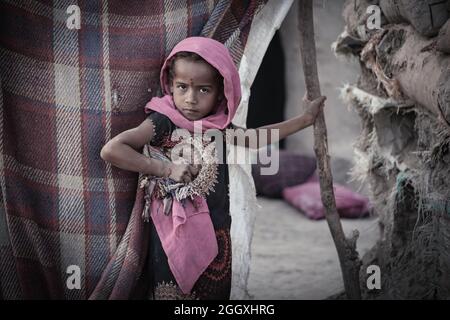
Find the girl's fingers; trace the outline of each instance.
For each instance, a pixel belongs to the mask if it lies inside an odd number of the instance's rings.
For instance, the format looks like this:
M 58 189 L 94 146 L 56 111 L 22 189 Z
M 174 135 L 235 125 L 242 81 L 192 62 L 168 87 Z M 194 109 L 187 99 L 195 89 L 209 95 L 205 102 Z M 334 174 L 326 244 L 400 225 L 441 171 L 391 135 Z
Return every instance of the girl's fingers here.
M 318 97 L 318 98 L 314 100 L 314 102 L 319 104 L 322 105 L 326 99 L 326 96 L 322 96 Z
M 196 176 L 198 174 L 199 170 L 199 168 L 195 166 L 191 166 L 193 165 L 189 166 L 189 169 L 192 176 Z
M 184 183 L 190 183 L 191 181 L 191 179 L 190 175 L 183 175 L 182 180 Z
M 302 100 L 305 102 L 309 102 L 313 104 L 321 104 L 328 98 L 325 96 L 321 96 L 311 101 L 307 99 L 307 95 L 305 92 L 305 95 L 304 95 Z
M 303 97 L 304 100 L 306 101 L 310 100 L 308 98 L 308 91 L 306 90 Z

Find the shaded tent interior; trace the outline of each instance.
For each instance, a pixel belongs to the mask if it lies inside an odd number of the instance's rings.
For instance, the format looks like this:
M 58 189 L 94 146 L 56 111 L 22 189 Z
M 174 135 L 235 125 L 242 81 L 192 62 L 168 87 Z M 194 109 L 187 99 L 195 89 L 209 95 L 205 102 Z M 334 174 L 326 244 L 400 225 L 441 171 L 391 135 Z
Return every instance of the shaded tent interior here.
M 269 45 L 259 69 L 251 89 L 251 94 L 248 107 L 247 124 L 247 128 L 254 128 L 283 121 L 285 117 L 285 62 L 284 54 L 279 32 L 276 32 Z M 283 139 L 280 143 L 281 150 L 285 147 L 285 142 Z

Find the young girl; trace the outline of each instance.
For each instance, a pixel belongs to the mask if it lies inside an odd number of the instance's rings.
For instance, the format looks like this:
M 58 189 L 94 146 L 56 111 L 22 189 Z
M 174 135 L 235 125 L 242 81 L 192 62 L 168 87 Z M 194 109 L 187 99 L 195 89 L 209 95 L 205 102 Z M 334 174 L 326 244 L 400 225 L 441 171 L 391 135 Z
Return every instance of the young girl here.
M 108 142 L 101 151 L 101 158 L 122 169 L 134 171 L 147 176 L 147 205 L 151 218 L 151 233 L 149 259 L 149 269 L 151 276 L 151 299 L 229 299 L 231 284 L 231 247 L 230 234 L 231 218 L 229 212 L 229 180 L 227 163 L 224 155 L 217 161 L 201 165 L 171 161 L 171 151 L 184 140 L 171 137 L 175 129 L 185 129 L 194 134 L 194 125 L 200 124 L 203 132 L 210 129 L 222 131 L 233 127 L 231 123 L 241 99 L 240 82 L 238 72 L 226 47 L 222 44 L 209 38 L 193 37 L 184 40 L 175 46 L 163 65 L 160 78 L 164 96 L 160 98 L 153 98 L 145 107 L 148 116 L 139 126 L 121 133 Z M 278 130 L 281 139 L 313 124 L 326 98 L 322 97 L 311 102 L 305 101 L 305 113 L 289 120 L 260 128 L 242 130 Z M 253 142 L 246 140 L 245 147 L 261 148 L 259 141 Z M 138 152 L 145 146 L 150 147 L 150 157 Z M 219 142 L 225 150 L 226 139 L 214 141 L 216 147 Z M 267 143 L 276 142 L 266 138 Z

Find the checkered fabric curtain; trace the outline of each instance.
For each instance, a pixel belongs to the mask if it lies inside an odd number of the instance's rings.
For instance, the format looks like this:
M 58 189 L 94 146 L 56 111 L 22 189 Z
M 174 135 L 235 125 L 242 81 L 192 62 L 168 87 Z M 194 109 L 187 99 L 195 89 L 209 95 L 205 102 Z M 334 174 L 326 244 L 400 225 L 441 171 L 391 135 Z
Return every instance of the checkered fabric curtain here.
M 142 203 L 136 174 L 117 169 L 104 162 L 99 156 L 102 146 L 115 135 L 137 125 L 145 118 L 143 107 L 159 90 L 159 70 L 165 57 L 176 43 L 188 36 L 200 35 L 217 39 L 228 46 L 237 65 L 240 61 L 254 15 L 265 4 L 264 0 L 233 1 L 213 0 L 124 0 L 1 0 L 0 6 L 0 299 L 118 299 L 143 298 L 145 290 L 141 285 L 145 282 L 144 262 L 148 244 L 148 227 L 141 219 Z M 69 284 L 78 267 L 81 275 L 80 289 L 73 289 Z M 72 5 L 79 7 L 80 28 L 69 28 L 67 22 L 78 14 Z

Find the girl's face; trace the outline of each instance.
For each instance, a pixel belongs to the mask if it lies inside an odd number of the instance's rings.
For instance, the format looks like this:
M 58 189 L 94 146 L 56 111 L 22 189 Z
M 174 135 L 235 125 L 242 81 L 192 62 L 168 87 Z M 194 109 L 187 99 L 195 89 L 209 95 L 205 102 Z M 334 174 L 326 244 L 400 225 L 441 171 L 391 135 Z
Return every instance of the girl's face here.
M 221 87 L 219 87 L 217 73 L 216 69 L 204 61 L 193 61 L 188 59 L 178 58 L 175 63 L 173 80 L 170 85 L 170 89 L 173 95 L 175 105 L 180 112 L 188 119 L 192 121 L 201 119 L 209 115 L 214 109 L 218 105 L 219 99 L 222 99 Z

